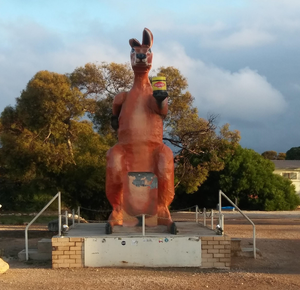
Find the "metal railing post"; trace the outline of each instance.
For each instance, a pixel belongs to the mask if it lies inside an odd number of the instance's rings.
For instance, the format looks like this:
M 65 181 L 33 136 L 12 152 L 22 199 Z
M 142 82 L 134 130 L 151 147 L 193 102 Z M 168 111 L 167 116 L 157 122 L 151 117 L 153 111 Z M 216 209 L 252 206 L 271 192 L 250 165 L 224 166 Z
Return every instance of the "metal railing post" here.
M 142 217 L 142 235 L 145 236 L 145 214 L 143 214 Z
M 68 226 L 68 211 L 65 211 L 65 225 Z
M 62 227 L 61 212 L 61 194 L 59 191 L 58 204 L 58 234 L 60 238 L 61 236 Z
M 25 230 L 25 254 L 26 260 L 27 262 L 29 258 L 28 249 L 28 230 L 29 228 L 33 223 L 48 207 L 57 197 L 58 199 L 58 203 L 60 206 L 60 192 L 58 192 L 48 203 L 33 219 L 26 227 Z
M 220 228 L 221 226 L 223 230 L 222 223 L 222 216 L 221 218 L 222 212 L 222 205 L 221 190 L 219 190 L 219 203 L 218 207 L 220 208 L 218 208 L 219 212 L 219 222 Z
M 213 229 L 214 223 L 214 219 L 213 221 L 214 217 L 214 211 L 212 208 L 211 213 L 211 229 Z
M 198 223 L 198 222 L 199 208 L 197 204 L 196 207 L 196 215 L 195 220 L 196 218 L 196 223 Z
M 222 235 L 224 235 L 224 230 L 225 232 L 224 227 L 224 216 L 225 215 L 221 214 L 221 224 L 220 225 L 222 229 Z
M 73 228 L 75 224 L 75 211 L 76 210 L 72 209 L 72 224 Z
M 255 260 L 256 258 L 256 229 L 254 223 L 253 226 L 254 224 L 253 229 L 253 254 Z
M 203 208 L 203 213 L 204 217 L 203 218 L 203 223 L 205 227 L 206 225 L 206 208 Z
M 222 198 L 221 191 L 221 190 L 219 190 L 219 214 L 221 214 L 222 204 L 222 199 L 221 196 Z
M 78 213 L 78 225 L 80 222 L 80 206 L 78 206 L 77 215 Z
M 219 193 L 229 201 L 232 205 L 233 206 L 249 221 L 252 225 L 253 227 L 253 256 L 255 260 L 256 258 L 256 231 L 255 224 L 240 210 L 238 206 L 234 203 L 220 190 Z

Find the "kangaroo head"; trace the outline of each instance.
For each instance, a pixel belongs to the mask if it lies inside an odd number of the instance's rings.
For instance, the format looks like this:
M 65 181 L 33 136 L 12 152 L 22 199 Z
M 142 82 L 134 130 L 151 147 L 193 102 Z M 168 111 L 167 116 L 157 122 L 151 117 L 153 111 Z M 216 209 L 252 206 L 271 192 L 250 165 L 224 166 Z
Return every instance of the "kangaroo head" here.
M 134 71 L 135 72 L 149 72 L 151 68 L 152 62 L 153 53 L 152 53 L 151 49 L 153 42 L 153 36 L 150 30 L 146 28 L 145 28 L 143 32 L 143 40 L 141 45 L 138 40 L 134 39 L 129 39 L 129 43 L 132 49 L 130 54 L 131 58 L 131 64 Z

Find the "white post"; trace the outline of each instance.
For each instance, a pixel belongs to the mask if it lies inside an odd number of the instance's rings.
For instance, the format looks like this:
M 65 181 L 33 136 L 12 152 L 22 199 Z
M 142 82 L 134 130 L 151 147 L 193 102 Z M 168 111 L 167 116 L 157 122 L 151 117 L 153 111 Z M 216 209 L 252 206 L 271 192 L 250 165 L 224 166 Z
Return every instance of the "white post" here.
M 68 211 L 65 211 L 65 225 L 69 226 L 68 225 Z
M 198 223 L 198 219 L 199 209 L 198 205 L 196 205 L 196 223 Z
M 254 225 L 253 227 L 253 256 L 255 260 L 256 258 L 256 229 Z
M 62 223 L 61 216 L 61 194 L 59 191 L 58 195 L 59 193 L 58 200 L 58 234 L 60 238 L 61 236 L 61 227 Z
M 213 221 L 214 217 L 214 211 L 212 208 L 211 213 L 211 229 L 215 229 L 213 228 L 214 224 L 214 219 Z
M 80 222 L 80 206 L 78 206 L 77 215 L 78 213 L 78 225 Z
M 75 224 L 75 211 L 76 210 L 72 209 L 72 224 L 73 228 Z
M 142 217 L 142 235 L 145 236 L 145 214 L 143 214 Z
M 221 225 L 220 225 L 223 231 L 222 230 L 222 235 L 224 235 L 224 216 L 225 215 L 221 214 Z
M 203 208 L 203 216 L 204 214 L 203 219 L 203 223 L 205 227 L 206 225 L 206 208 Z
M 218 208 L 219 212 L 219 222 L 220 228 L 221 226 L 223 230 L 222 223 L 222 199 L 221 190 L 219 190 L 219 210 Z
M 220 199 L 222 199 L 221 190 L 219 190 L 219 215 L 221 215 L 222 204 L 222 200 Z

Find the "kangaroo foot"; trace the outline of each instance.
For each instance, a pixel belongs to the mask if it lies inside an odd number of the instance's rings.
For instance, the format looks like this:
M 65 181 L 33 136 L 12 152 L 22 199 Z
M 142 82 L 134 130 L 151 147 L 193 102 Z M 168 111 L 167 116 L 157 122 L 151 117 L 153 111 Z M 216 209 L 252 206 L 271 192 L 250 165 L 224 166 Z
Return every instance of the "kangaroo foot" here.
M 109 222 L 107 223 L 106 224 L 105 229 L 105 233 L 108 234 L 112 234 L 112 226 Z
M 178 232 L 177 227 L 175 223 L 176 222 L 172 222 L 168 227 L 170 233 L 176 235 L 177 235 Z

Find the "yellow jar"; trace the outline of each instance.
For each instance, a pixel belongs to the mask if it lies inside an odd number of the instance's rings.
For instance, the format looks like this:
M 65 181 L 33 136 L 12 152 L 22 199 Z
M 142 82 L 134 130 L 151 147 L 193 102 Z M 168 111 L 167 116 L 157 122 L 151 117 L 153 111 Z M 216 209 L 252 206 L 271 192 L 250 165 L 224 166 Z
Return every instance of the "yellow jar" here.
M 166 77 L 160 76 L 156 77 L 152 77 L 152 85 L 153 91 L 162 90 L 160 91 L 165 91 L 167 90 L 166 83 Z

